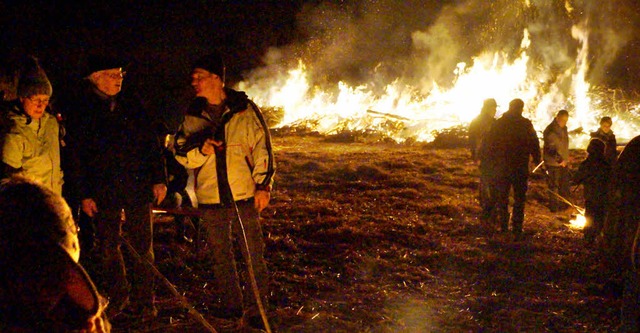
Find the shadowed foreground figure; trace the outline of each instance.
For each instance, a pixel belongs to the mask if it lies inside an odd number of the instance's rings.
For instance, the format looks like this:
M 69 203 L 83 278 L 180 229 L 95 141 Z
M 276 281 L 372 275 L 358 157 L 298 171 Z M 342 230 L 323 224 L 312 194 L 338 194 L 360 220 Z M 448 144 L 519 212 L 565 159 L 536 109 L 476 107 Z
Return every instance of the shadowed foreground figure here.
M 104 300 L 98 293 L 90 278 L 81 266 L 77 263 L 80 255 L 76 226 L 72 218 L 70 209 L 60 195 L 55 194 L 38 183 L 19 176 L 15 176 L 0 182 L 0 256 L 0 332 L 110 332 L 110 326 L 103 312 L 106 305 Z
M 522 116 L 524 102 L 520 99 L 515 99 L 510 102 L 508 111 L 494 123 L 487 137 L 487 144 L 482 147 L 487 150 L 483 153 L 495 162 L 495 182 L 496 211 L 495 215 L 501 232 L 507 232 L 510 218 L 508 206 L 509 200 L 509 192 L 513 187 L 514 197 L 513 211 L 511 215 L 512 231 L 517 239 L 521 236 L 523 225 L 530 157 L 531 156 L 535 164 L 539 163 L 541 159 L 539 141 L 531 121 Z
M 604 242 L 605 264 L 610 268 L 611 276 L 615 279 L 622 279 L 624 287 L 620 332 L 636 332 L 640 331 L 640 263 L 640 182 L 640 135 L 628 143 L 618 158 L 613 173 L 611 194 L 609 198 L 610 202 L 604 229 Z

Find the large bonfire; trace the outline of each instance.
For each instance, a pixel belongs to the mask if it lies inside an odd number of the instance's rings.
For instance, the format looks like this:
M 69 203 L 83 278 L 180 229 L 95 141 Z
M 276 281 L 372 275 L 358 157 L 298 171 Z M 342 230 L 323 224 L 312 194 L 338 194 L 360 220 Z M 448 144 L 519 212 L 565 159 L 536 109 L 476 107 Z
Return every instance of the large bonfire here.
M 333 72 L 327 73 L 327 65 L 318 70 L 313 67 L 329 54 L 307 50 L 319 48 L 314 44 L 305 44 L 306 52 L 274 50 L 268 56 L 268 66 L 255 71 L 240 87 L 268 111 L 279 111 L 274 127 L 303 128 L 326 134 L 335 134 L 347 131 L 373 132 L 398 142 L 412 141 L 431 142 L 440 132 L 467 125 L 477 114 L 484 99 L 495 98 L 499 105 L 499 113 L 504 112 L 511 98 L 522 98 L 526 104 L 527 115 L 541 132 L 557 111 L 564 108 L 570 111 L 569 129 L 581 129 L 572 140 L 574 148 L 585 148 L 589 131 L 596 130 L 600 116 L 613 117 L 615 131 L 621 141 L 626 141 L 638 133 L 638 101 L 615 90 L 589 83 L 590 75 L 597 81 L 603 81 L 597 77 L 610 60 L 593 60 L 597 56 L 605 54 L 611 59 L 620 46 L 602 46 L 602 20 L 595 19 L 588 13 L 600 10 L 587 0 L 574 4 L 570 1 L 553 5 L 527 0 L 517 4 L 504 5 L 511 20 L 499 21 L 495 12 L 500 0 L 491 5 L 467 1 L 455 6 L 441 8 L 439 16 L 425 31 L 413 31 L 411 35 L 412 51 L 411 73 L 426 73 L 422 75 L 389 76 L 389 65 L 382 61 L 370 69 L 358 83 L 348 83 Z M 480 52 L 446 70 L 439 69 L 462 57 L 460 51 L 447 54 L 443 49 L 460 49 L 460 45 L 472 45 L 488 34 L 509 35 L 489 38 L 494 42 L 483 47 L 468 47 Z M 456 26 L 473 14 L 481 16 L 485 10 L 494 23 L 488 24 L 464 22 L 468 29 L 485 29 L 466 36 L 472 40 L 454 41 Z M 317 44 L 343 44 L 348 50 L 354 33 L 340 27 L 339 32 Z M 571 23 L 563 29 L 553 25 L 554 19 Z M 596 38 L 598 51 L 590 54 L 590 42 Z M 591 39 L 590 29 L 599 29 L 598 36 Z M 508 26 L 515 20 L 522 20 L 515 28 Z M 324 7 L 320 12 L 326 15 L 334 14 Z M 325 82 L 328 76 L 337 78 L 331 83 Z M 356 19 L 352 19 L 351 28 L 357 29 Z M 553 18 L 545 13 L 554 9 Z M 503 42 L 495 51 L 498 38 Z M 617 34 L 612 40 L 624 40 Z M 407 61 L 399 62 L 406 68 Z

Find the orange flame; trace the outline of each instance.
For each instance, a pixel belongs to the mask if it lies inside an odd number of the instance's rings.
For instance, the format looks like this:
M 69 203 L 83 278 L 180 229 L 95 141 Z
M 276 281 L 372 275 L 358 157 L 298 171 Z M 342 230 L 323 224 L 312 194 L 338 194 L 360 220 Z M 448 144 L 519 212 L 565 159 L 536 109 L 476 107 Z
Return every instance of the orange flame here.
M 281 108 L 285 112 L 277 127 L 303 124 L 320 133 L 329 134 L 344 130 L 357 130 L 378 131 L 398 142 L 402 142 L 410 138 L 423 142 L 432 142 L 439 131 L 467 124 L 477 115 L 484 99 L 495 98 L 499 105 L 498 113 L 504 112 L 509 101 L 515 97 L 525 100 L 527 110 L 525 116 L 531 119 L 538 130 L 542 131 L 559 109 L 568 109 L 571 115 L 568 126 L 571 130 L 580 127 L 587 131 L 572 140 L 572 147 L 585 148 L 589 137 L 587 132 L 597 130 L 600 116 L 609 115 L 614 119 L 614 130 L 619 138 L 632 138 L 638 131 L 638 124 L 630 118 L 624 119 L 600 107 L 602 98 L 592 98 L 593 89 L 586 79 L 588 68 L 588 33 L 581 24 L 572 28 L 572 36 L 581 44 L 574 66 L 563 73 L 556 75 L 536 68 L 531 64 L 527 51 L 530 45 L 529 33 L 525 30 L 518 57 L 513 61 L 504 53 L 484 53 L 474 58 L 471 66 L 460 62 L 454 70 L 455 78 L 450 89 L 441 88 L 434 82 L 425 94 L 425 88 L 405 84 L 401 77 L 386 85 L 382 93 L 376 93 L 367 85 L 351 86 L 339 81 L 334 92 L 325 91 L 311 85 L 305 64 L 300 60 L 295 68 L 282 71 L 275 77 L 241 82 L 239 88 L 246 91 L 261 106 Z M 384 126 L 388 120 L 399 122 L 403 125 L 390 128 Z M 561 91 L 566 82 L 570 83 L 570 91 Z M 636 112 L 640 105 L 632 110 Z
M 577 214 L 570 222 L 570 227 L 576 229 L 582 229 L 585 227 L 586 223 L 586 219 L 584 215 L 582 214 Z

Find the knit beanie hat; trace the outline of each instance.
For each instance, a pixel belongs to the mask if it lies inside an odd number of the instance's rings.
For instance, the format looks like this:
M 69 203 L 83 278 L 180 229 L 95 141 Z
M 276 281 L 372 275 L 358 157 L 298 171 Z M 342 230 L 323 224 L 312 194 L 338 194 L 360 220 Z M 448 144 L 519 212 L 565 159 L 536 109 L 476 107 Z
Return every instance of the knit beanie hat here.
M 225 65 L 222 56 L 219 52 L 215 51 L 214 52 L 204 56 L 198 59 L 194 64 L 192 69 L 200 68 L 208 71 L 211 73 L 215 74 L 221 78 L 223 83 L 225 79 Z
M 25 61 L 22 68 L 18 82 L 17 93 L 18 97 L 27 97 L 41 94 L 51 96 L 52 94 L 52 86 L 45 72 L 40 66 L 37 58 L 29 56 Z
M 95 53 L 89 55 L 87 60 L 86 77 L 96 72 L 104 70 L 115 69 L 120 68 L 124 68 L 128 65 L 127 61 L 118 57 L 104 54 L 99 54 Z

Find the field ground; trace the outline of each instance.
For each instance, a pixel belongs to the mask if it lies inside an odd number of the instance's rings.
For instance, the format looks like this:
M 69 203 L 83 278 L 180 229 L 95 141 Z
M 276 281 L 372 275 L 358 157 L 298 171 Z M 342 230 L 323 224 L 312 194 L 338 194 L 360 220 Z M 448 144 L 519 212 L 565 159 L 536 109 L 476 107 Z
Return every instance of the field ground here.
M 546 209 L 547 197 L 543 175 L 536 175 L 531 179 L 526 210 L 524 241 L 516 241 L 480 221 L 476 196 L 478 183 L 477 167 L 470 161 L 468 152 L 461 148 L 437 149 L 425 144 L 411 144 L 340 142 L 317 136 L 276 135 L 273 140 L 278 170 L 271 205 L 262 214 L 271 284 L 269 303 L 270 323 L 277 332 L 615 332 L 619 316 L 620 301 L 614 290 L 609 288 L 595 250 L 583 246 L 581 231 L 570 227 L 571 210 L 555 214 Z M 176 243 L 168 224 L 156 227 L 156 262 L 159 269 L 218 332 L 241 332 L 242 324 L 222 321 L 208 313 L 207 300 L 214 292 L 206 282 L 215 277 L 193 244 Z M 114 331 L 163 332 L 208 332 L 201 324 L 186 313 L 166 287 L 159 285 L 157 289 L 160 314 L 155 322 L 126 330 L 114 321 Z M 572 151 L 572 169 L 585 157 L 584 151 Z M 582 207 L 581 190 L 574 191 L 574 201 Z

